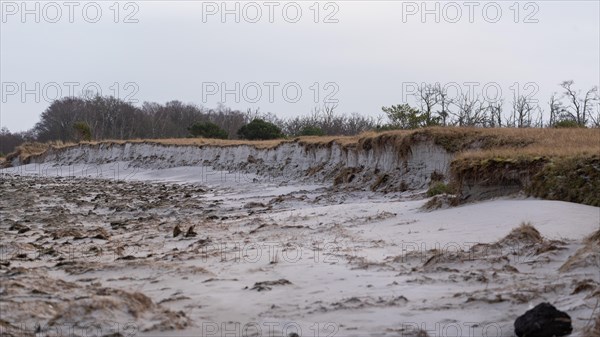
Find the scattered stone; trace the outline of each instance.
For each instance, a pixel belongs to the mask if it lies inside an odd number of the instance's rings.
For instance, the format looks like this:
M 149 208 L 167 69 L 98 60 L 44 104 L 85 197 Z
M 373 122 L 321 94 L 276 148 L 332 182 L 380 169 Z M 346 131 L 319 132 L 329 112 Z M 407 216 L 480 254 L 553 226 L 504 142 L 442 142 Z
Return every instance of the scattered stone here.
M 249 202 L 244 205 L 244 208 L 248 209 L 251 208 L 262 208 L 266 207 L 266 205 L 262 203 L 258 202 Z
M 9 227 L 9 231 L 17 230 L 18 234 L 24 233 L 31 230 L 30 229 L 30 228 L 24 225 L 17 223 L 15 223 Z
M 112 222 L 110 223 L 111 229 L 115 230 L 120 229 L 125 229 L 127 225 L 125 222 L 115 221 L 117 222 Z
M 253 234 L 257 232 L 259 230 L 265 227 L 267 227 L 267 224 L 262 224 L 260 225 L 256 228 L 250 231 L 249 234 Z
M 569 335 L 572 331 L 572 325 L 570 316 L 566 313 L 558 310 L 552 305 L 548 303 L 541 303 L 521 316 L 517 318 L 514 324 L 515 332 L 518 337 L 559 337 Z
M 193 225 L 189 227 L 185 235 L 186 238 L 195 237 L 197 236 L 197 234 L 194 230 L 194 226 Z
M 268 281 L 256 282 L 252 288 L 250 288 L 250 290 L 263 291 L 267 291 L 272 290 L 273 285 L 274 286 L 281 285 L 289 285 L 293 284 L 289 281 L 285 279 L 281 279 L 273 281 Z M 247 289 L 248 287 L 244 288 Z
M 135 260 L 136 258 L 135 256 L 129 255 L 125 255 L 127 256 L 118 257 L 117 260 Z
M 211 239 L 207 237 L 208 238 L 202 239 L 198 239 L 200 240 L 196 241 L 195 245 L 197 245 L 201 247 L 206 245 L 211 242 L 213 241 Z
M 504 271 L 512 273 L 519 273 L 519 270 L 513 266 L 507 264 L 501 269 Z
M 173 237 L 175 237 L 179 236 L 182 232 L 179 226 L 180 225 L 176 225 L 173 229 Z
M 108 240 L 108 238 L 106 234 L 104 233 L 99 233 L 94 236 L 92 236 L 93 239 Z

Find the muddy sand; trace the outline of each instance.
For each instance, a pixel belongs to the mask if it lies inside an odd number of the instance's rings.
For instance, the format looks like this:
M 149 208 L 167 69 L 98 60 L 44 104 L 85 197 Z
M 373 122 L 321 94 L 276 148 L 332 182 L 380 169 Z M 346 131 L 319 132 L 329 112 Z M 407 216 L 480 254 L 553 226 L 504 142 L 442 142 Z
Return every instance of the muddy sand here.
M 293 336 L 415 336 L 423 329 L 431 336 L 514 336 L 513 321 L 531 307 L 546 300 L 572 316 L 575 336 L 592 335 L 594 317 L 600 316 L 600 237 L 588 237 L 599 227 L 600 209 L 571 203 L 521 198 L 506 198 L 432 211 L 422 209 L 427 199 L 420 193 L 379 194 L 368 192 L 334 190 L 325 186 L 258 182 L 211 184 L 184 181 L 128 180 L 1 174 L 0 327 L 3 336 Z

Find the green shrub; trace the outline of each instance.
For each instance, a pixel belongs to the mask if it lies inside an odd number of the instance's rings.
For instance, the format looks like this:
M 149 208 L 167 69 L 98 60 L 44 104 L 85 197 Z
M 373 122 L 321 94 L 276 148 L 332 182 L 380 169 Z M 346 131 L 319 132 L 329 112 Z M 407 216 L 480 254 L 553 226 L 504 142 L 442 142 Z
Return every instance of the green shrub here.
M 211 122 L 207 121 L 205 122 L 198 122 L 189 127 L 188 126 L 188 130 L 193 137 L 213 138 L 218 139 L 228 139 L 228 133 L 217 125 Z
M 238 131 L 238 136 L 241 138 L 251 140 L 265 140 L 276 139 L 285 137 L 281 129 L 274 124 L 257 118 L 252 121 L 248 124 L 241 127 Z
M 399 129 L 414 129 L 423 127 L 440 125 L 440 118 L 431 116 L 431 115 L 412 107 L 408 104 L 400 104 L 398 105 L 393 105 L 389 107 L 382 107 L 382 110 L 386 113 L 388 118 L 391 122 L 391 124 L 383 127 L 381 129 L 387 128 L 392 129 L 398 128 Z
M 555 128 L 575 128 L 582 127 L 577 121 L 570 119 L 566 119 L 556 122 L 554 125 Z
M 72 125 L 75 130 L 76 135 L 75 136 L 78 141 L 91 141 L 92 136 L 90 127 L 86 122 L 80 121 L 81 122 L 76 122 Z
M 325 134 L 325 132 L 320 128 L 316 126 L 306 126 L 300 131 L 299 136 L 324 136 Z
M 434 184 L 430 186 L 429 190 L 427 191 L 427 195 L 430 197 L 435 196 L 441 194 L 452 194 L 452 188 L 448 185 L 442 182 L 435 182 Z

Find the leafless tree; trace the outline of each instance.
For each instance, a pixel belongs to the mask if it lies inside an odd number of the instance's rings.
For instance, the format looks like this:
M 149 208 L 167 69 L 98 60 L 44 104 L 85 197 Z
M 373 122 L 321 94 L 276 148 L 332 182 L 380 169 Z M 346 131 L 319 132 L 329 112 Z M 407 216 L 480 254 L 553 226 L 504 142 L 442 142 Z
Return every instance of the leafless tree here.
M 564 97 L 566 97 L 570 104 L 565 111 L 580 125 L 583 126 L 587 124 L 589 115 L 594 107 L 594 102 L 598 100 L 597 91 L 598 93 L 598 87 L 593 87 L 587 91 L 583 97 L 580 97 L 581 92 L 573 88 L 574 81 L 570 80 L 568 81 L 564 81 L 560 84 L 564 91 Z
M 438 104 L 439 98 L 439 91 L 436 85 L 426 84 L 422 84 L 418 89 L 418 93 L 417 100 L 420 105 L 421 111 L 425 116 L 427 120 L 432 120 L 434 112 L 434 107 Z
M 557 93 L 553 93 L 550 98 L 549 105 L 549 117 L 548 126 L 553 126 L 560 120 L 561 116 L 565 114 L 565 108 L 561 101 L 556 97 Z
M 596 100 L 598 101 L 595 105 L 595 111 L 592 111 L 589 116 L 590 116 L 591 123 L 593 127 L 598 128 L 600 128 L 600 100 Z
M 502 117 L 503 103 L 505 103 L 501 100 L 497 100 L 499 101 L 488 103 L 487 107 L 488 113 L 487 112 L 488 118 L 488 123 L 487 123 L 489 127 L 502 127 Z
M 346 114 L 335 114 L 336 105 L 331 105 L 317 106 L 313 108 L 310 114 L 303 116 L 299 116 L 283 121 L 282 128 L 287 134 L 292 136 L 301 135 L 306 128 L 318 129 L 327 135 L 354 135 L 369 130 L 377 129 L 377 123 L 374 118 L 364 116 L 358 113 Z
M 468 94 L 461 94 L 454 105 L 458 108 L 456 112 L 451 112 L 451 114 L 455 116 L 455 124 L 459 126 L 485 126 L 488 120 L 486 113 L 488 109 L 483 99 L 479 95 L 472 97 Z
M 434 89 L 436 93 L 436 98 L 440 108 L 437 113 L 441 120 L 441 124 L 444 126 L 448 125 L 449 121 L 448 120 L 450 113 L 450 107 L 455 103 L 453 99 L 449 96 L 447 90 L 438 83 L 434 84 Z
M 511 126 L 520 128 L 533 127 L 533 113 L 538 109 L 537 105 L 533 104 L 532 100 L 526 96 L 520 95 L 515 97 L 512 103 L 512 115 L 509 120 L 507 124 Z

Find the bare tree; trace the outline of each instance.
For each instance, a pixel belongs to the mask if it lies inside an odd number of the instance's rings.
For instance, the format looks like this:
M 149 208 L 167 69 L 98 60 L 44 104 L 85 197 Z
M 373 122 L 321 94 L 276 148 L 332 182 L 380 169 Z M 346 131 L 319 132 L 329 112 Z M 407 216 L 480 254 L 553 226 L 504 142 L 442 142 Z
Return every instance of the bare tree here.
M 514 127 L 522 128 L 531 127 L 533 126 L 533 112 L 536 111 L 536 107 L 528 97 L 523 95 L 519 95 L 514 98 L 512 105 L 512 115 L 510 120 L 510 124 Z
M 441 120 L 441 124 L 446 127 L 449 123 L 448 118 L 450 114 L 450 107 L 455 103 L 452 98 L 449 97 L 447 90 L 438 83 L 434 84 L 434 89 L 436 93 L 436 97 L 438 104 L 439 102 L 440 109 L 437 113 Z
M 433 115 L 434 111 L 434 107 L 438 104 L 439 94 L 436 85 L 426 84 L 422 84 L 418 89 L 418 93 L 417 100 L 420 105 L 422 113 L 425 115 L 425 119 L 429 121 L 434 121 Z
M 479 95 L 472 97 L 468 94 L 462 94 L 455 103 L 458 111 L 450 113 L 456 117 L 455 124 L 459 126 L 485 126 L 488 120 L 486 113 L 488 109 L 484 102 Z
M 564 95 L 568 100 L 570 104 L 565 111 L 581 126 L 585 126 L 588 121 L 588 117 L 592 110 L 594 105 L 594 102 L 598 100 L 597 94 L 598 88 L 594 87 L 588 90 L 585 94 L 583 98 L 579 97 L 581 93 L 573 88 L 574 81 L 570 80 L 568 81 L 564 81 L 560 84 L 564 90 Z
M 556 93 L 552 93 L 549 103 L 549 115 L 550 113 L 548 125 L 550 126 L 554 126 L 565 112 L 565 108 L 563 104 L 556 97 Z
M 488 126 L 493 127 L 502 127 L 502 116 L 503 100 L 499 100 L 495 102 L 491 102 L 487 105 L 488 115 Z
M 335 114 L 335 109 L 337 108 L 337 104 L 325 104 L 323 107 L 323 112 L 324 124 L 327 126 L 332 127 L 334 126 Z
M 595 111 L 594 111 L 590 114 L 590 118 L 592 123 L 592 126 L 596 128 L 600 128 L 600 100 L 598 100 L 599 102 L 594 105 L 596 106 Z

